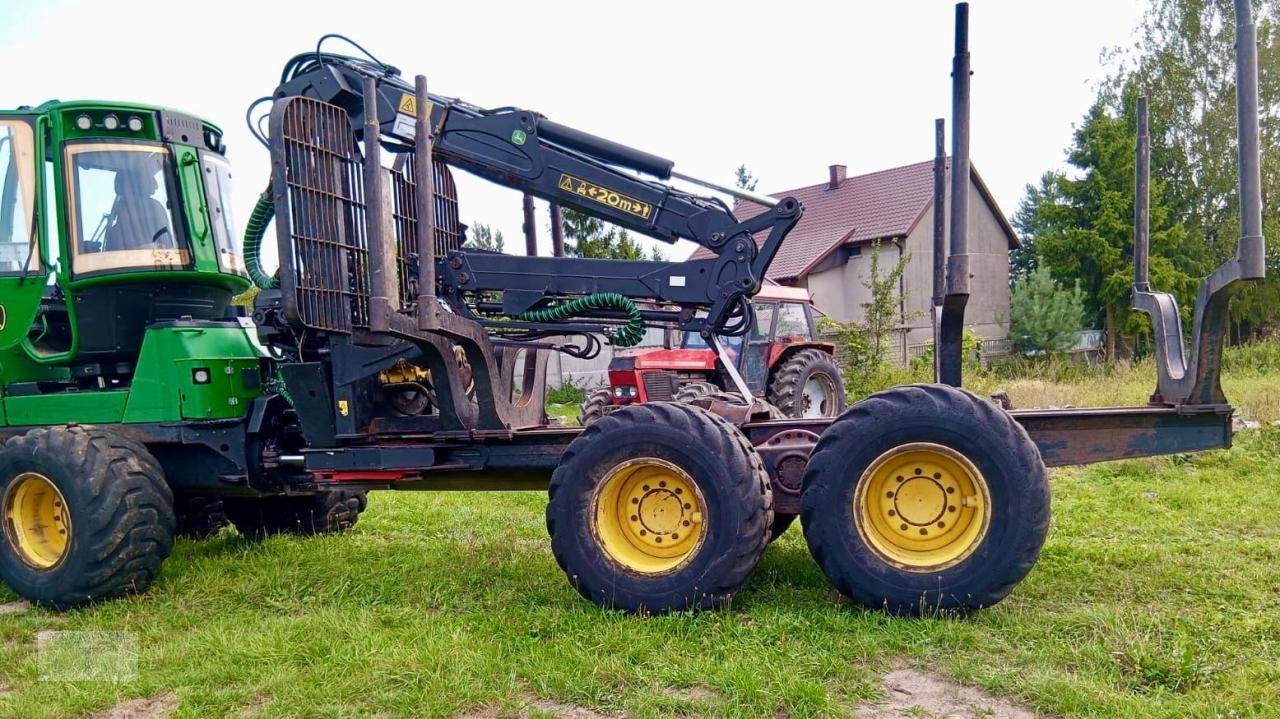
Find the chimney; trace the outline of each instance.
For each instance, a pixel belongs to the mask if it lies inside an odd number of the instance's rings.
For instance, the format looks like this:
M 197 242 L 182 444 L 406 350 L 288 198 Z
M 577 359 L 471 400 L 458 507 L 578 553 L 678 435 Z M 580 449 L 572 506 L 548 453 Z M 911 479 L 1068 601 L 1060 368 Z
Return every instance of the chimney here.
M 829 178 L 828 189 L 834 190 L 838 188 L 841 182 L 846 179 L 846 166 L 841 164 L 834 164 L 829 166 Z

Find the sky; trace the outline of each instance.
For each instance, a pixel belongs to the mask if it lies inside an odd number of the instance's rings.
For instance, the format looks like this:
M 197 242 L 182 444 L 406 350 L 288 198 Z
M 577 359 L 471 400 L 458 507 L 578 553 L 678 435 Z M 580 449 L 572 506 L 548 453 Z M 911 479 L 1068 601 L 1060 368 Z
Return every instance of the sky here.
M 845 164 L 851 176 L 932 158 L 934 117 L 949 117 L 954 3 L 938 0 L 790 2 L 482 2 L 246 2 L 6 0 L 0 4 L 0 65 L 8 69 L 0 91 L 0 108 L 39 103 L 48 99 L 106 99 L 166 105 L 220 124 L 235 169 L 236 217 L 242 225 L 268 177 L 268 152 L 248 135 L 243 118 L 248 102 L 275 89 L 283 63 L 330 31 L 346 34 L 407 75 L 426 74 L 433 92 L 485 107 L 520 106 L 562 123 L 672 159 L 679 172 L 731 185 L 735 167 L 744 163 L 759 180 L 758 190 L 770 193 L 826 181 L 829 164 Z M 1107 71 L 1099 59 L 1102 50 L 1131 43 L 1145 0 L 971 0 L 972 159 L 1006 215 L 1014 213 L 1026 185 L 1064 163 L 1064 150 Z M 523 253 L 519 193 L 457 173 L 462 220 L 489 224 L 505 233 L 507 252 Z M 539 202 L 539 250 L 550 254 L 545 203 Z M 677 260 L 693 250 L 691 242 L 663 250 Z

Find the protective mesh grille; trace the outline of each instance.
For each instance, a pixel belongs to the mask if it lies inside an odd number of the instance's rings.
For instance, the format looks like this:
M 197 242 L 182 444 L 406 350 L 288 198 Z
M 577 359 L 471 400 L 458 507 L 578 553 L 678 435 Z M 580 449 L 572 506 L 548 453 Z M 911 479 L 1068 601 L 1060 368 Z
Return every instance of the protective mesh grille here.
M 277 208 L 277 231 L 280 238 L 282 288 L 293 291 L 299 321 L 310 327 L 348 333 L 356 326 L 367 325 L 369 282 L 363 174 L 347 114 L 341 108 L 308 98 L 295 97 L 284 100 L 281 126 L 272 130 L 272 162 L 284 169 L 288 210 L 286 219 Z
M 370 291 L 366 213 L 361 155 L 346 112 L 339 107 L 308 98 L 293 97 L 278 101 L 283 107 L 274 112 L 272 136 L 272 163 L 284 170 L 288 212 L 285 218 L 277 207 L 277 232 L 280 242 L 282 288 L 292 294 L 297 320 L 307 327 L 345 333 L 368 326 L 368 306 Z M 395 253 L 400 307 L 408 308 L 416 298 L 416 213 L 413 201 L 415 188 L 411 155 L 405 154 L 385 176 L 392 236 L 387 239 Z M 458 249 L 463 241 L 455 183 L 448 166 L 435 161 L 436 256 Z M 278 169 L 274 181 L 282 177 Z
M 408 307 L 416 300 L 417 290 L 413 277 L 411 257 L 416 254 L 416 209 L 413 201 L 416 190 L 412 159 L 406 154 L 402 171 L 394 170 L 390 172 L 389 193 L 392 199 L 392 212 L 399 277 L 401 307 Z M 435 251 L 438 258 L 449 252 L 460 248 L 463 240 L 459 217 L 456 187 L 450 170 L 447 165 L 438 161 L 433 162 L 434 176 L 433 186 L 435 203 Z

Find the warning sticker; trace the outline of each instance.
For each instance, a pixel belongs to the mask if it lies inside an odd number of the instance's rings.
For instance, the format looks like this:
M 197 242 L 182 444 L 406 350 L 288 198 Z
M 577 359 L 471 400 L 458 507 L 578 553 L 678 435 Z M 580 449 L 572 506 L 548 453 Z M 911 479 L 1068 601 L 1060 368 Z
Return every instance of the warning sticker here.
M 561 174 L 558 185 L 559 189 L 571 193 L 588 198 L 602 204 L 647 220 L 652 214 L 652 205 L 637 199 L 622 194 L 605 187 L 565 174 Z
M 402 95 L 397 109 L 399 113 L 403 113 L 412 116 L 416 116 L 417 112 L 416 97 L 410 93 L 402 93 Z

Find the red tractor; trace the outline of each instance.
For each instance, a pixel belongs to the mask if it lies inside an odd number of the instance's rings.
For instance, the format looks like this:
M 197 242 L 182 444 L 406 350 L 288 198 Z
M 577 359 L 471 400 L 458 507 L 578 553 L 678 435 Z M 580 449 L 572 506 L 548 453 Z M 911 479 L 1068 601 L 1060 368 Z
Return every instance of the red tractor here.
M 721 340 L 753 394 L 776 407 L 778 417 L 811 418 L 836 416 L 846 407 L 843 379 L 833 356 L 834 344 L 818 340 L 815 326 L 818 313 L 805 290 L 766 283 L 753 300 L 757 323 L 747 337 L 726 337 Z M 696 332 L 684 332 L 678 348 L 643 348 L 618 352 L 608 366 L 609 385 L 590 392 L 582 405 L 579 420 L 583 426 L 622 406 L 653 401 L 686 401 L 732 389 L 732 383 L 713 351 Z

